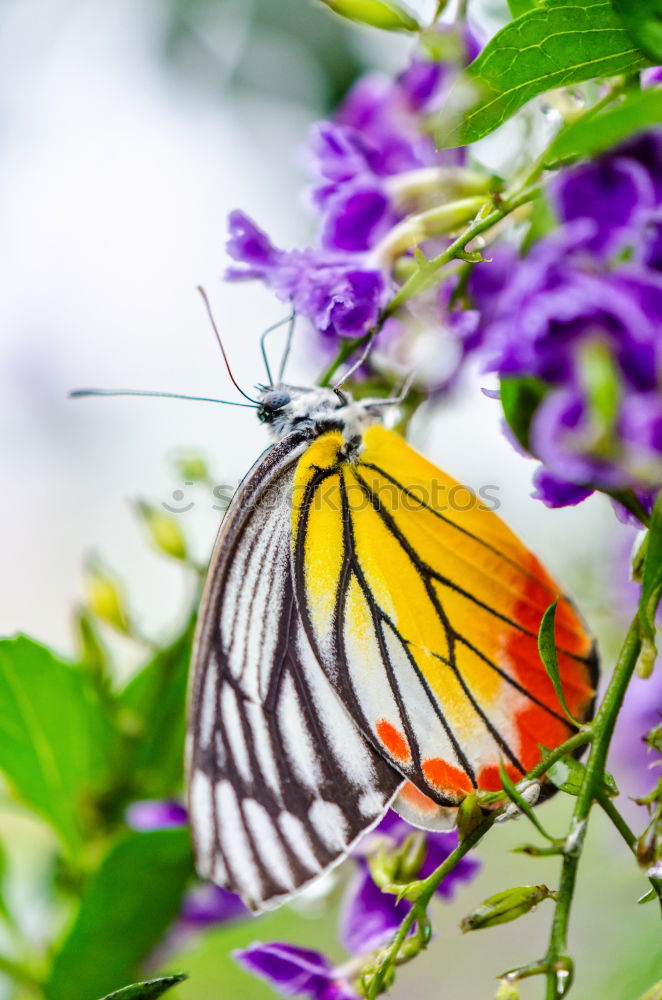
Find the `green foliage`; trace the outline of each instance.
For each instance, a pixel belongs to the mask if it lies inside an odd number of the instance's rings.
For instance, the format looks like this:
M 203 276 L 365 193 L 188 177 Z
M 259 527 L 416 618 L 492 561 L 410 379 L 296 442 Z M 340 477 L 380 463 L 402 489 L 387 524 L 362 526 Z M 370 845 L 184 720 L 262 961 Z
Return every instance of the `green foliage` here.
M 94 821 L 95 795 L 108 784 L 111 772 L 112 731 L 108 717 L 89 675 L 58 658 L 45 647 L 21 635 L 14 639 L 0 641 L 0 768 L 5 774 L 20 800 L 40 814 L 57 832 L 68 855 L 75 858 L 80 850 L 88 827 Z
M 575 758 L 568 756 L 551 765 L 546 772 L 547 779 L 558 789 L 573 796 L 577 796 L 580 792 L 586 773 L 585 765 Z M 608 797 L 612 797 L 618 795 L 618 789 L 612 775 L 605 773 L 603 781 L 603 794 Z
M 457 118 L 450 122 L 447 112 L 443 112 L 436 131 L 438 146 L 450 148 L 475 142 L 501 125 L 529 100 L 550 89 L 576 84 L 594 78 L 634 72 L 646 65 L 646 59 L 635 46 L 607 0 L 550 0 L 542 7 L 532 10 L 511 22 L 495 35 L 468 69 L 466 75 L 455 87 L 448 104 Z
M 399 31 L 416 32 L 420 30 L 420 25 L 412 14 L 398 5 L 387 0 L 320 0 L 335 13 L 349 20 L 374 27 L 389 31 Z
M 537 8 L 536 0 L 508 0 L 508 5 L 512 18 L 517 18 Z
M 105 994 L 119 983 L 133 981 L 138 965 L 157 945 L 179 911 L 184 891 L 193 871 L 188 830 L 174 829 L 142 833 L 129 833 L 114 843 L 85 888 L 78 913 L 54 960 L 45 993 L 46 1000 L 92 1000 Z
M 500 396 L 505 418 L 516 438 L 525 450 L 531 450 L 529 441 L 531 424 L 534 414 L 548 391 L 548 387 L 541 381 L 533 377 L 505 377 L 500 380 Z
M 133 784 L 143 797 L 169 796 L 179 791 L 183 780 L 183 762 L 185 727 L 185 710 L 189 667 L 195 619 L 192 617 L 179 637 L 169 646 L 159 651 L 119 694 L 118 703 L 121 718 L 129 734 L 130 748 L 128 753 L 127 772 Z
M 630 92 L 617 104 L 599 112 L 594 116 L 584 116 L 566 126 L 552 143 L 546 154 L 546 164 L 549 169 L 558 166 L 564 162 L 599 153 L 623 141 L 639 131 L 662 124 L 662 90 L 652 88 L 647 90 L 635 90 Z
M 579 725 L 572 715 L 567 705 L 559 671 L 555 635 L 555 621 L 558 601 L 556 601 L 546 609 L 541 621 L 538 638 L 538 649 L 541 660 L 552 683 L 560 705 L 569 722 L 574 726 Z
M 103 1000 L 155 1000 L 174 986 L 184 981 L 187 977 L 182 974 L 160 978 L 130 985 L 106 996 Z
M 612 0 L 612 4 L 619 15 L 626 29 L 639 48 L 648 55 L 655 64 L 662 63 L 662 0 Z

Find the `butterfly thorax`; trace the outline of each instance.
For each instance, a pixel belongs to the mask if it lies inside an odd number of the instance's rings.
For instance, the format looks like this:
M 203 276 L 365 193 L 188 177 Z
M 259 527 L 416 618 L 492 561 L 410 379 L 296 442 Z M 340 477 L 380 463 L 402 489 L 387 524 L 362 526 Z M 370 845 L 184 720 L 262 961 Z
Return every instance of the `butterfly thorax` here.
M 378 407 L 372 402 L 367 404 L 354 400 L 348 392 L 318 387 L 304 388 L 280 384 L 275 386 L 259 387 L 259 401 L 258 418 L 268 424 L 275 440 L 279 441 L 294 430 L 310 434 L 311 439 L 328 430 L 341 430 L 346 441 L 350 441 L 359 437 L 366 426 L 380 419 Z

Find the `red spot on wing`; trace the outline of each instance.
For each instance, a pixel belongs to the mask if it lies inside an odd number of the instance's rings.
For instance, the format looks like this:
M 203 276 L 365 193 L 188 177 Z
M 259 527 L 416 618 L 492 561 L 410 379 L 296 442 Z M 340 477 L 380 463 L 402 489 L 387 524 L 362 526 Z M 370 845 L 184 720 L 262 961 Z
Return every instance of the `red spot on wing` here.
M 422 771 L 428 783 L 441 792 L 451 795 L 461 793 L 468 793 L 473 790 L 471 782 L 465 772 L 451 765 L 439 758 L 431 758 L 422 762 Z
M 547 749 L 553 749 L 570 736 L 573 730 L 562 721 L 551 716 L 540 707 L 533 705 L 516 714 L 516 724 L 520 740 L 520 746 L 519 757 L 525 769 L 530 770 L 538 764 L 541 758 L 540 749 L 541 745 Z
M 378 737 L 383 745 L 392 757 L 400 763 L 407 764 L 411 762 L 411 752 L 407 741 L 403 734 L 387 721 L 383 719 L 377 722 L 375 727 Z
M 543 614 L 560 591 L 536 558 L 529 553 L 524 567 L 538 579 L 528 578 L 509 615 L 530 634 L 511 628 L 503 651 L 505 662 L 521 685 L 534 697 L 560 716 L 562 711 L 553 687 L 539 656 L 537 638 Z M 592 640 L 571 604 L 561 596 L 557 607 L 556 622 L 559 672 L 569 710 L 581 721 L 587 716 L 594 693 L 591 671 L 588 661 L 591 655 Z M 532 704 L 517 714 L 515 721 L 520 737 L 518 757 L 527 771 L 540 762 L 539 743 L 551 750 L 571 735 L 571 728 L 560 719 L 556 719 L 541 707 Z M 478 781 L 479 787 L 497 791 L 500 787 L 497 768 L 484 768 L 482 781 L 497 782 L 489 786 Z

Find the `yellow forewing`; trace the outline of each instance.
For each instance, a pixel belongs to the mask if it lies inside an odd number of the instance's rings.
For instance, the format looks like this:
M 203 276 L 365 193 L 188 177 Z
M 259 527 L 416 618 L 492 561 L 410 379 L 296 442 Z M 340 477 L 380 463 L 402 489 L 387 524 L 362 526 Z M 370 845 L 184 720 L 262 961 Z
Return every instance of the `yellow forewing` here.
M 594 692 L 595 670 L 592 642 L 576 612 L 534 556 L 482 502 L 415 452 L 396 434 L 377 424 L 366 429 L 358 453 L 346 449 L 341 432 L 329 432 L 313 442 L 300 459 L 294 480 L 293 535 L 295 578 L 300 612 L 320 662 L 364 735 L 421 791 L 443 805 L 456 803 L 472 788 L 498 789 L 498 766 L 502 758 L 516 780 L 539 761 L 541 744 L 551 749 L 570 734 L 537 651 L 537 636 L 543 612 L 558 597 L 557 634 L 560 672 L 570 710 L 580 719 L 590 712 Z

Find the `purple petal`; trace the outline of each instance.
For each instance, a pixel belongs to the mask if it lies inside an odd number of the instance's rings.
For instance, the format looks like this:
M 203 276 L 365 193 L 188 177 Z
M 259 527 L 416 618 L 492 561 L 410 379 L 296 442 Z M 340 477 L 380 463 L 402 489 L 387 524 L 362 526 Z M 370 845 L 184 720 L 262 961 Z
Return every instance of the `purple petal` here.
M 187 825 L 187 811 L 181 803 L 173 800 L 146 800 L 133 803 L 126 809 L 125 820 L 128 826 L 137 831 L 144 832 L 181 827 Z
M 248 911 L 238 895 L 210 883 L 198 885 L 186 895 L 178 920 L 178 929 L 185 930 L 195 930 L 227 922 L 248 915 Z
M 275 942 L 266 944 L 256 943 L 246 949 L 233 953 L 240 964 L 250 972 L 269 983 L 287 997 L 309 997 L 315 1000 L 354 1000 L 355 996 L 346 984 L 336 978 L 328 961 L 321 953 L 282 943 Z
M 655 204 L 655 190 L 649 171 L 636 160 L 620 156 L 603 158 L 563 173 L 554 188 L 557 206 L 562 219 L 568 223 L 581 218 L 592 218 L 596 223 L 595 231 L 586 243 L 586 249 L 599 254 L 608 254 L 628 242 L 635 245 L 644 220 Z
M 359 871 L 349 890 L 344 903 L 341 921 L 341 940 L 345 948 L 352 954 L 362 954 L 379 948 L 393 935 L 410 908 L 410 904 L 405 901 L 397 902 L 395 895 L 384 892 L 375 884 L 365 863 L 361 863 Z
M 346 185 L 341 193 L 328 200 L 321 239 L 324 248 L 341 252 L 357 253 L 369 249 L 394 221 L 386 195 L 378 187 L 349 189 Z
M 251 277 L 260 276 L 267 273 L 279 263 L 282 253 L 274 247 L 265 233 L 244 213 L 235 209 L 230 215 L 228 220 L 230 235 L 227 245 L 227 251 L 234 260 L 248 265 Z M 234 276 L 243 276 L 247 273 L 234 269 Z
M 541 466 L 534 472 L 534 483 L 535 489 L 533 497 L 542 501 L 547 507 L 556 508 L 576 505 L 588 497 L 593 491 L 558 478 Z

